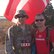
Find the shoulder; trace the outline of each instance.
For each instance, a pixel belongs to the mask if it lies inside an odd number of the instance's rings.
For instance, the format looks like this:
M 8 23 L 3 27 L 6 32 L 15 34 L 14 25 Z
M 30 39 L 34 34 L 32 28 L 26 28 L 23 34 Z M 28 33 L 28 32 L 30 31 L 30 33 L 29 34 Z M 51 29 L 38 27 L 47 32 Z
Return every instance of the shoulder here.
M 28 25 L 30 26 L 30 30 L 33 35 L 37 34 L 36 33 L 36 29 L 31 25 Z
M 34 27 L 31 25 L 27 25 L 28 28 L 32 30 L 34 30 Z
M 52 26 L 49 25 L 45 27 L 50 31 L 53 31 L 54 29 Z
M 34 29 L 35 28 L 31 25 L 26 25 L 29 27 Z
M 49 31 L 54 34 L 54 29 L 53 29 L 51 30 Z
M 52 27 L 48 27 L 48 29 L 52 35 L 53 32 L 54 35 L 54 28 Z
M 13 31 L 15 27 L 16 28 L 18 26 L 14 25 L 12 27 L 11 25 L 8 29 L 8 31 Z

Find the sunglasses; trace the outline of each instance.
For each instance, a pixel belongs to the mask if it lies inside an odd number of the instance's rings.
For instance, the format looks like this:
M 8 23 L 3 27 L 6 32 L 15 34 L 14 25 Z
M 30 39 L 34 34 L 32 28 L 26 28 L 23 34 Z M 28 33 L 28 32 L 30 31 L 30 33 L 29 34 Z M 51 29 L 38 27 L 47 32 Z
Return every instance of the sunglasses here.
M 43 19 L 38 19 L 34 20 L 37 22 L 40 21 L 41 22 L 45 20 Z
M 17 18 L 24 18 L 24 17 L 28 18 L 28 16 L 26 15 L 20 14 L 18 14 L 14 17 Z

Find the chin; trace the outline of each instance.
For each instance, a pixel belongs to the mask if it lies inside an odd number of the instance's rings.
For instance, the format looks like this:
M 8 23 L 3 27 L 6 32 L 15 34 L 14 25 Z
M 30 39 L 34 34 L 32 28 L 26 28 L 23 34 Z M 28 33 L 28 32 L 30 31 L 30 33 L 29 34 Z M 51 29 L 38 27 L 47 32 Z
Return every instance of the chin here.
M 41 25 L 37 25 L 37 27 L 43 27 Z

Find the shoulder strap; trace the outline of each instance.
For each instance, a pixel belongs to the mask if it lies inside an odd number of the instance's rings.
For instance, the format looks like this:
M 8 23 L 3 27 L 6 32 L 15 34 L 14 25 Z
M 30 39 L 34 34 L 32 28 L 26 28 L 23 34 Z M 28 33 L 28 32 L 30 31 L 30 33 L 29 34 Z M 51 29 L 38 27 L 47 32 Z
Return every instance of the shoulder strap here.
M 47 26 L 46 31 L 46 41 L 48 47 L 50 36 L 50 30 Z
M 47 31 L 46 36 L 46 42 L 48 46 L 48 43 L 50 44 L 50 53 L 52 49 L 53 48 L 52 43 L 53 42 L 47 42 L 49 41 L 50 37 L 50 30 L 53 30 L 50 28 L 45 29 L 47 30 L 46 33 Z
M 46 40 L 48 41 L 50 38 L 50 30 L 47 26 L 46 31 Z

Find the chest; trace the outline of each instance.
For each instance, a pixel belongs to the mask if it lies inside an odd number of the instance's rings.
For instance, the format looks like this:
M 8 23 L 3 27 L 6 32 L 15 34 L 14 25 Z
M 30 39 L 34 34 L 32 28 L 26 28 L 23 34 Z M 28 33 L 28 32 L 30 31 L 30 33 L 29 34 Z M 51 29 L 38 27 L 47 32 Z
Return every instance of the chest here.
M 46 38 L 47 34 L 46 35 L 46 31 L 42 32 L 38 32 L 37 30 L 36 34 L 36 38 Z
M 32 40 L 31 33 L 31 32 L 29 28 L 22 29 L 20 28 L 17 30 L 15 30 L 14 37 L 15 38 L 13 38 L 16 45 L 20 44 L 19 45 L 22 43 L 31 43 L 31 38 Z
M 46 41 L 46 37 L 47 37 L 46 31 L 42 32 L 39 32 L 37 31 L 35 36 L 36 38 L 35 37 L 36 41 Z

